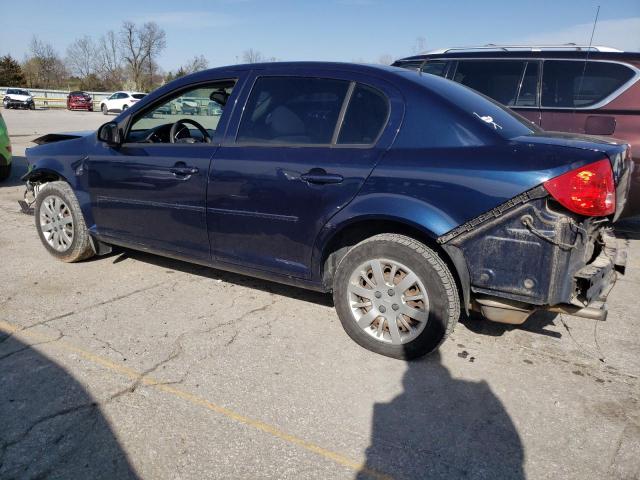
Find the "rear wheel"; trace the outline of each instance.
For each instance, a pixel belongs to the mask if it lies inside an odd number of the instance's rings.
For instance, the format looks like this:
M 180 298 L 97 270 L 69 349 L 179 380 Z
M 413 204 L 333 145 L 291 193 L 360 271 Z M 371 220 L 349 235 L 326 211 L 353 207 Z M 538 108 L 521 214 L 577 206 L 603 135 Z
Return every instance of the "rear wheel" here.
M 93 256 L 94 252 L 91 246 L 90 237 L 77 199 L 71 188 L 66 182 L 56 181 L 44 185 L 37 194 L 35 208 L 35 223 L 41 241 L 50 254 L 65 262 L 77 262 Z
M 107 115 L 108 114 L 108 110 L 106 104 L 102 104 L 101 106 L 101 110 L 104 115 Z
M 8 179 L 11 173 L 11 167 L 11 163 L 7 165 L 0 165 L 0 181 L 4 181 L 4 180 Z
M 416 358 L 434 351 L 452 331 L 460 315 L 460 304 L 456 284 L 447 266 L 434 251 L 412 238 L 395 234 L 381 234 L 370 238 L 353 247 L 340 262 L 334 278 L 333 293 L 335 306 L 343 327 L 352 339 L 365 348 L 380 354 L 395 358 L 406 359 Z
M 124 106 L 123 104 L 122 111 L 125 111 L 128 107 L 129 106 L 125 104 Z

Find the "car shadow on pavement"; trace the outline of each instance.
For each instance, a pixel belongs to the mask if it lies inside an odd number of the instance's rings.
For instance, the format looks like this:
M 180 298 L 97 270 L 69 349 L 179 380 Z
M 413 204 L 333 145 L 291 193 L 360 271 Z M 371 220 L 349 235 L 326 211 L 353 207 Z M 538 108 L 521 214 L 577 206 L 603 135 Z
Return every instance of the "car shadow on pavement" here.
M 330 294 L 318 292 L 261 279 L 216 269 L 211 267 L 203 266 L 139 251 L 131 250 L 117 247 L 112 255 L 117 255 L 112 263 L 120 263 L 124 257 L 151 264 L 167 269 L 176 270 L 181 272 L 221 281 L 274 294 L 325 306 L 333 307 L 333 300 Z
M 100 404 L 62 367 L 36 350 L 13 337 L 7 337 L 4 332 L 0 332 L 0 479 L 28 478 L 93 479 L 138 479 L 137 475 L 102 412 Z
M 524 451 L 520 437 L 507 411 L 485 381 L 474 382 L 453 378 L 446 367 L 442 365 L 440 352 L 435 353 L 419 361 L 408 362 L 403 379 L 404 391 L 390 402 L 375 404 L 372 422 L 371 442 L 366 452 L 366 467 L 355 476 L 357 480 L 375 478 L 378 471 L 396 478 L 419 479 L 524 479 L 523 465 Z

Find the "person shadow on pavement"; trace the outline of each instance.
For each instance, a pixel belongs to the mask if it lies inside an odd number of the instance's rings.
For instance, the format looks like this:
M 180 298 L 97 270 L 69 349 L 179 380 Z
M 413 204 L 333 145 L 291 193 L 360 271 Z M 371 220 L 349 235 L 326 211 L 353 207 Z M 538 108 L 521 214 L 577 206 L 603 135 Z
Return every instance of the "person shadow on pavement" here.
M 419 361 L 408 362 L 403 379 L 404 391 L 390 402 L 375 404 L 372 425 L 371 443 L 366 452 L 366 467 L 355 476 L 357 480 L 380 477 L 376 472 L 387 474 L 393 478 L 422 479 L 523 479 L 523 446 L 517 431 L 504 407 L 484 380 L 477 382 L 454 379 L 442 364 L 439 351 Z
M 138 477 L 97 402 L 65 369 L 33 348 L 0 330 L 0 479 L 105 479 L 132 480 Z

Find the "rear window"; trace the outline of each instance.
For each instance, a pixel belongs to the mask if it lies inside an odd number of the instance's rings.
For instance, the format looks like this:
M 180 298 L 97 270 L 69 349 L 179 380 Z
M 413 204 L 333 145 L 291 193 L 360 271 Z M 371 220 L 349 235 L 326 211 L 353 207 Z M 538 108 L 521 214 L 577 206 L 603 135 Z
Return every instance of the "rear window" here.
M 284 144 L 331 144 L 339 114 L 347 92 L 350 82 L 341 80 L 303 77 L 261 77 L 256 80 L 244 111 L 237 137 L 237 142 L 250 142 Z
M 558 107 L 571 108 L 592 106 L 605 99 L 631 79 L 634 75 L 634 71 L 627 66 L 616 63 L 591 61 L 586 63 L 581 61 L 548 60 L 544 62 L 542 81 L 542 107 Z
M 132 94 L 131 96 L 135 99 L 141 99 L 145 97 L 147 95 L 145 94 Z
M 342 125 L 337 143 L 340 144 L 360 144 L 365 145 L 374 143 L 387 121 L 389 107 L 386 96 L 381 92 L 376 89 L 364 85 L 358 84 L 352 94 Z

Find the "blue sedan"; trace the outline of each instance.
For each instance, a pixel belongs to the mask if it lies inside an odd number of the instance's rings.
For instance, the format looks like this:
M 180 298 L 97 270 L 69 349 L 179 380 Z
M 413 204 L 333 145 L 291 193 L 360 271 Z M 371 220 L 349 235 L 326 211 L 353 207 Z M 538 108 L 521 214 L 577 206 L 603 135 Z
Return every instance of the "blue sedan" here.
M 630 149 L 624 143 L 544 132 L 499 104 L 449 80 L 393 67 L 304 62 L 259 64 L 212 69 L 184 77 L 159 88 L 95 132 L 44 135 L 26 152 L 30 170 L 24 177 L 34 205 L 37 232 L 46 250 L 62 261 L 73 262 L 109 252 L 114 245 L 131 248 L 333 294 L 336 311 L 347 333 L 364 348 L 396 358 L 414 358 L 435 350 L 452 331 L 462 311 L 476 310 L 494 322 L 521 323 L 534 311 L 547 310 L 600 319 L 606 316 L 604 301 L 624 261 L 610 227 L 626 203 L 631 167 Z M 215 116 L 206 111 L 186 117 L 169 106 L 187 98 L 203 98 L 217 107 Z

